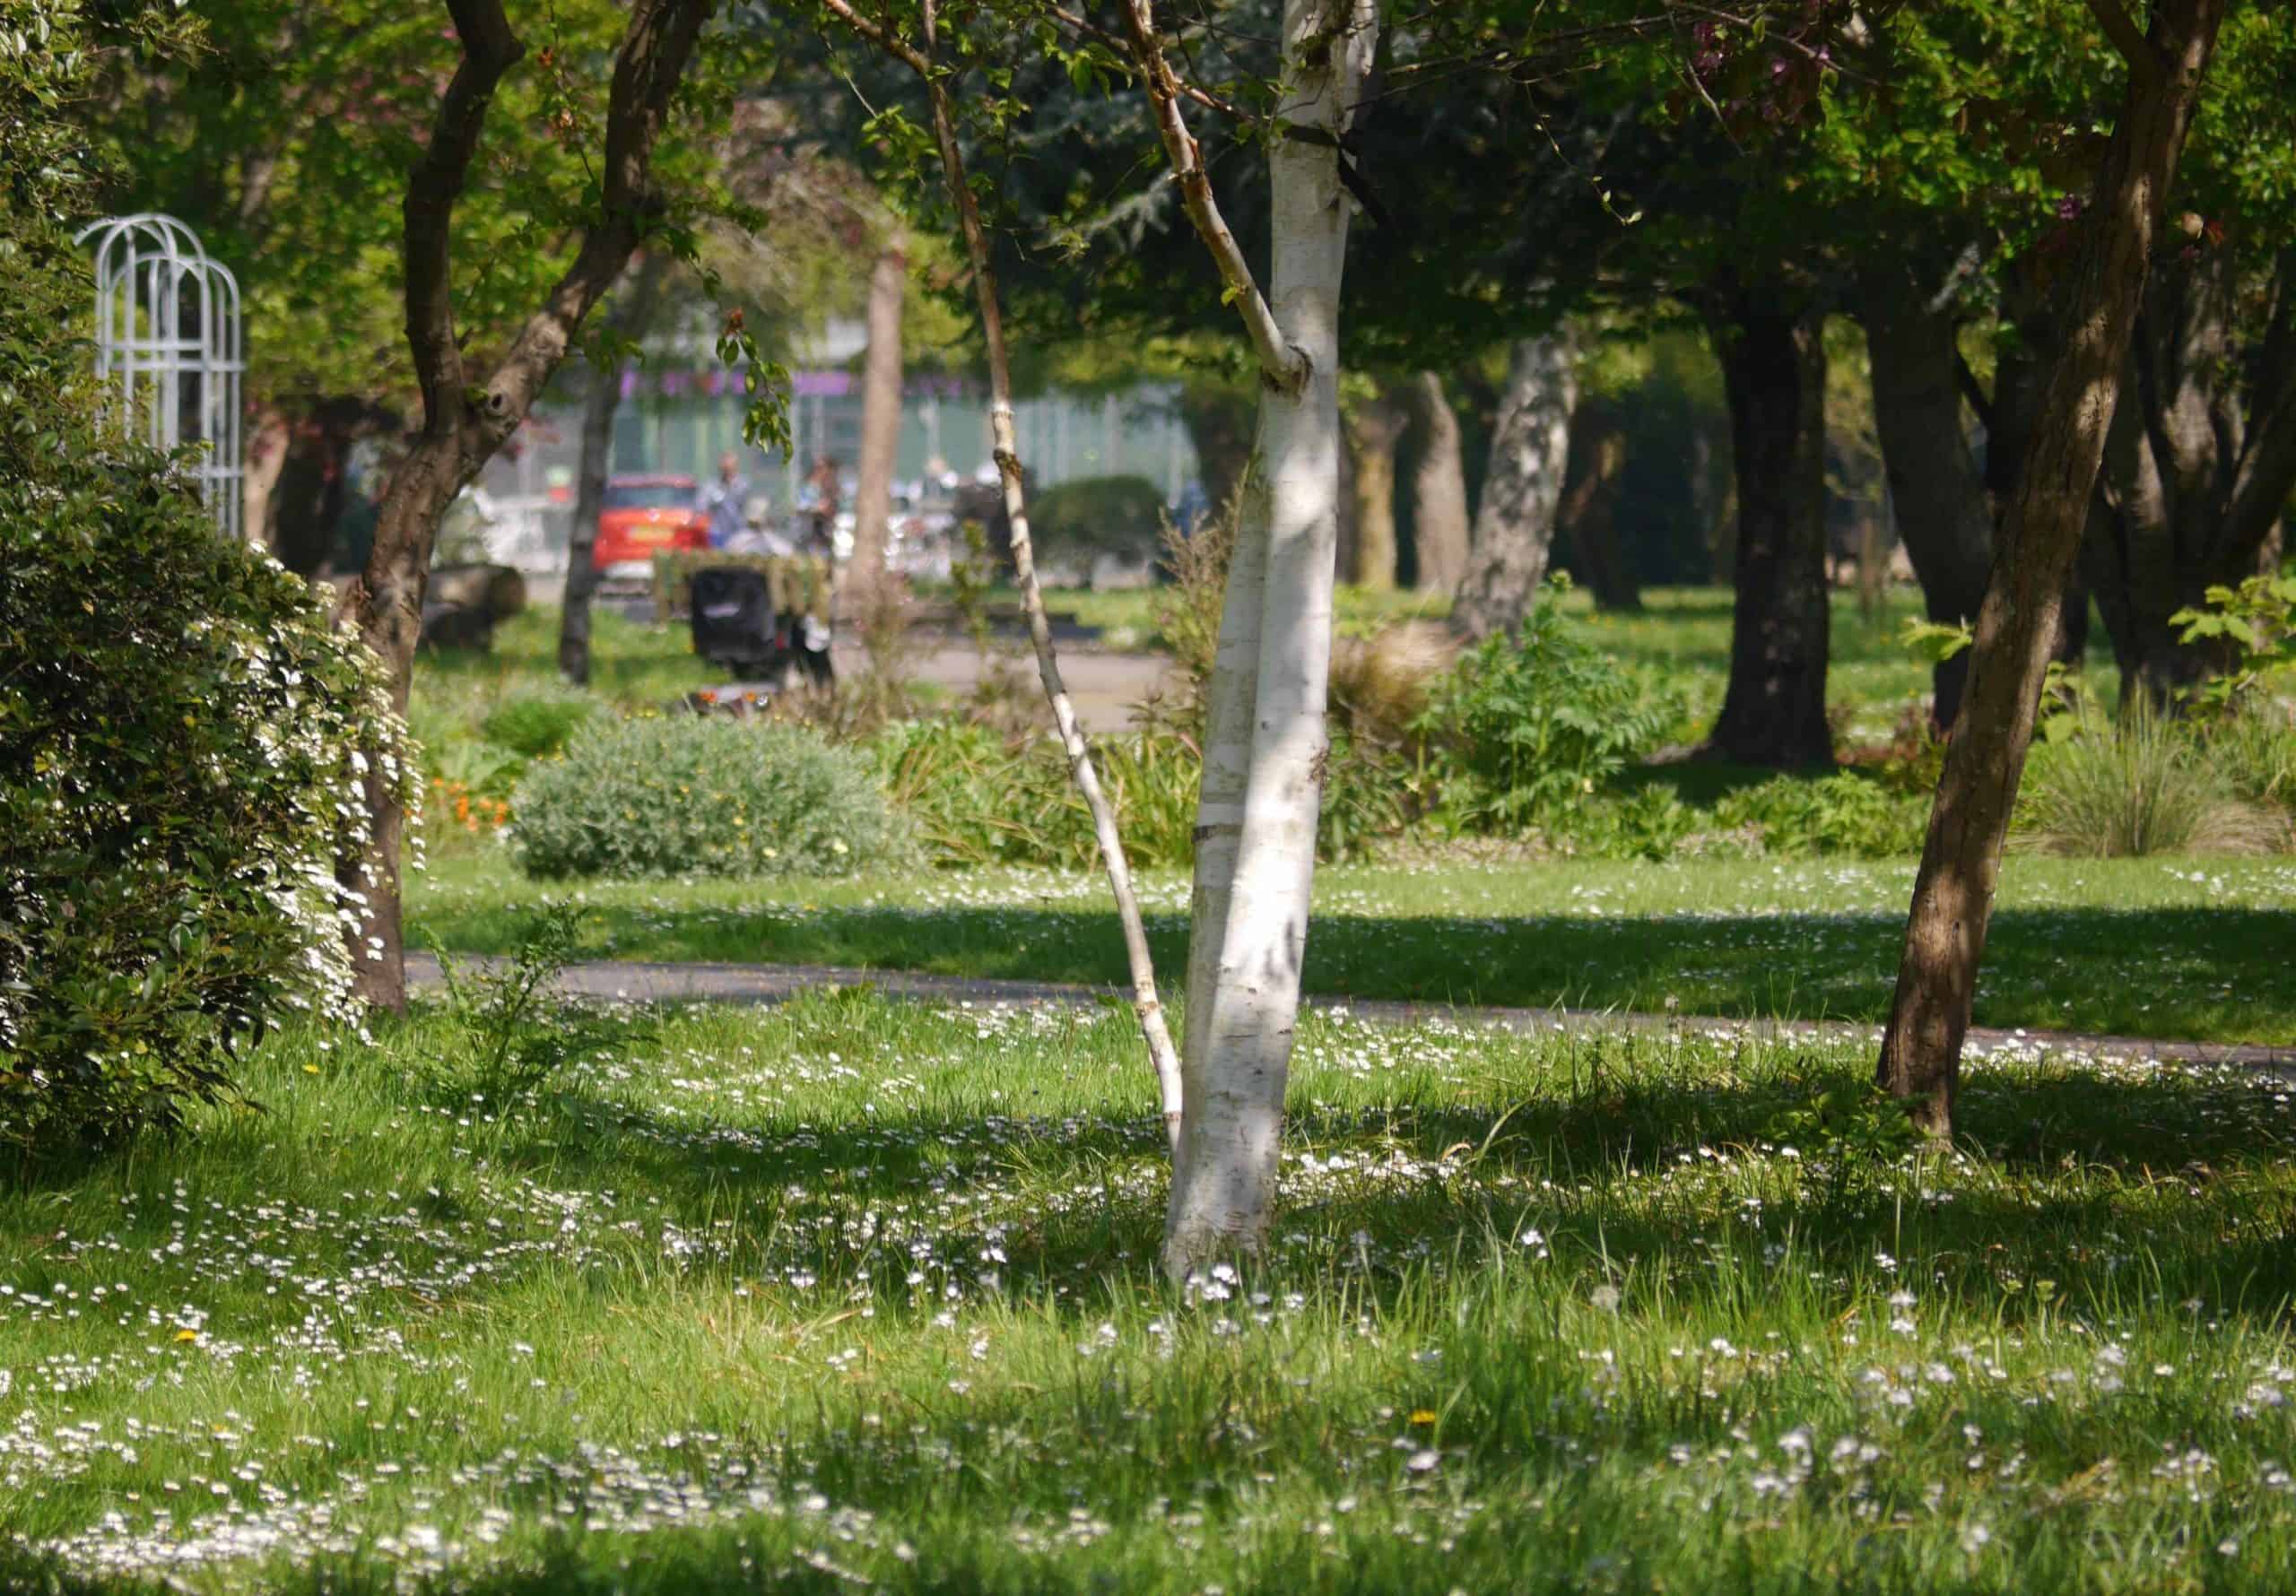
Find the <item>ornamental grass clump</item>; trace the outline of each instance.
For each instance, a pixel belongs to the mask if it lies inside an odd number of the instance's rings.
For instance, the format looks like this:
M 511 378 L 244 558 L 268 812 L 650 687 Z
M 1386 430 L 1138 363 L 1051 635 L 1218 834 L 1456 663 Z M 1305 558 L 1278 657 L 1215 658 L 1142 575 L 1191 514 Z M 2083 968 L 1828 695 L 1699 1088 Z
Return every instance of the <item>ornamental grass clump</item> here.
M 832 875 L 909 863 L 918 856 L 911 826 L 891 807 L 865 755 L 833 745 L 807 727 L 680 715 L 597 723 L 578 734 L 562 757 L 533 767 L 513 799 L 512 842 L 521 869 L 537 878 Z
M 2190 728 L 2167 718 L 2140 693 L 2116 724 L 2109 724 L 2087 707 L 2067 717 L 2071 730 L 2034 750 L 2017 811 L 2012 843 L 2031 851 L 2090 857 L 2268 853 L 2285 844 L 2289 831 L 2285 815 L 2237 796 L 2224 767 Z

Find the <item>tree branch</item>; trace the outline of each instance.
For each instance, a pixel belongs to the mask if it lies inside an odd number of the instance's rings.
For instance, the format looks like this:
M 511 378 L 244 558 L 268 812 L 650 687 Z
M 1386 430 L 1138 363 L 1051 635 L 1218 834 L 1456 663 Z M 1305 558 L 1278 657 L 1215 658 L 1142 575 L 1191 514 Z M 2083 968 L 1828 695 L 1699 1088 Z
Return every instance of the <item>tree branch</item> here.
M 530 317 L 490 377 L 483 403 L 485 424 L 503 434 L 519 424 L 564 353 L 585 315 L 611 290 L 649 228 L 660 203 L 652 185 L 651 160 L 674 91 L 685 71 L 714 0 L 638 0 L 625 31 L 611 84 L 606 122 L 601 216 L 586 229 L 576 256 L 537 313 Z
M 824 6 L 848 28 L 888 55 L 893 56 L 929 82 L 932 65 L 921 52 L 885 27 L 863 16 L 846 0 L 823 0 Z
M 1057 4 L 1047 6 L 1051 17 L 1074 31 L 1119 49 L 1131 50 L 1130 42 L 1118 33 Z M 1250 113 L 1236 104 L 1176 77 L 1175 82 L 1180 95 L 1210 110 L 1241 123 L 1255 120 Z
M 1226 287 L 1225 296 L 1236 305 L 1265 378 L 1287 392 L 1298 392 L 1309 376 L 1306 357 L 1284 339 L 1238 244 L 1219 210 L 1201 160 L 1200 147 L 1188 133 L 1179 106 L 1180 89 L 1155 32 L 1149 0 L 1125 0 L 1125 17 L 1161 137 L 1188 215 L 1213 257 Z
M 2096 18 L 2109 40 L 2128 63 L 2133 72 L 2148 82 L 2157 82 L 2162 75 L 2163 60 L 2148 38 L 2118 0 L 2085 0 L 2089 9 Z
M 1010 361 L 993 258 L 966 169 L 947 79 L 935 65 L 936 22 L 934 0 L 920 0 L 923 51 L 894 38 L 888 30 L 858 16 L 848 0 L 822 0 L 826 7 L 856 32 L 916 71 L 927 92 L 945 183 L 970 260 L 991 387 L 990 424 L 1014 560 L 1040 676 L 1073 779 L 1093 820 L 1096 841 L 1119 914 L 1134 987 L 1135 1010 L 1158 1084 L 1169 1145 L 1177 1153 L 1180 1108 L 1180 1066 L 1157 991 L 1153 963 L 1115 813 L 1104 792 L 1059 668 L 1034 564 L 1015 427 Z
M 450 253 L 452 213 L 467 179 L 491 95 L 502 77 L 525 52 L 498 0 L 448 0 L 463 54 L 441 100 L 432 135 L 410 178 L 404 204 L 403 252 L 407 336 L 422 392 L 426 433 L 451 428 L 459 416 L 463 369 L 454 331 Z

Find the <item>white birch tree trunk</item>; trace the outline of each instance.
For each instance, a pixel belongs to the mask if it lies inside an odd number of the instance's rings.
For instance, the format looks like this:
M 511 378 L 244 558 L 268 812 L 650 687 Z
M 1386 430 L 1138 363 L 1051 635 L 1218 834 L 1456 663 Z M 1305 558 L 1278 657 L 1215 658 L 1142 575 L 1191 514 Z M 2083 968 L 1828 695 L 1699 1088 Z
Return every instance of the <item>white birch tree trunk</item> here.
M 1571 419 L 1576 403 L 1576 349 L 1568 331 L 1515 342 L 1474 524 L 1471 556 L 1450 617 L 1453 627 L 1473 640 L 1518 628 L 1533 605 L 1548 568 L 1567 463 Z
M 1253 482 L 1238 536 L 1213 684 L 1199 816 L 1183 1067 L 1182 1122 L 1165 1242 L 1166 1271 L 1185 1279 L 1219 1253 L 1254 1252 L 1264 1241 L 1274 1193 L 1288 1063 L 1297 1019 L 1326 740 L 1325 724 L 1343 443 L 1337 403 L 1339 301 L 1349 219 L 1335 151 L 1370 55 L 1377 18 L 1371 0 L 1285 0 L 1283 93 L 1275 120 L 1309 136 L 1278 136 L 1269 146 L 1273 237 L 1267 311 L 1275 338 L 1253 326 L 1264 367 L 1280 349 L 1280 365 L 1263 384 Z

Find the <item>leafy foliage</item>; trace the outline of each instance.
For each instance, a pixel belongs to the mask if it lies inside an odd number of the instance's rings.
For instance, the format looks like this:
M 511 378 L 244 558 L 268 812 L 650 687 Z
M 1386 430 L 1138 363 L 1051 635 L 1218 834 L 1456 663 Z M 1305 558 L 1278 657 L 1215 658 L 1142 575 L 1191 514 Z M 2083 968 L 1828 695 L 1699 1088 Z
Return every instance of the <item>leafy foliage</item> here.
M 1549 592 L 1513 636 L 1494 636 L 1463 657 L 1451 672 L 1435 684 L 1417 725 L 1448 766 L 1441 803 L 1444 813 L 1464 829 L 1509 830 L 1553 820 L 1621 772 L 1628 761 L 1654 744 L 1674 718 L 1665 694 L 1614 662 L 1576 632 L 1562 614 L 1556 592 Z
M 509 696 L 491 707 L 480 724 L 480 732 L 485 742 L 527 760 L 558 755 L 602 707 L 596 698 L 572 690 L 536 690 Z
M 1760 834 L 1767 852 L 1849 854 L 1872 857 L 1906 857 L 1918 853 L 1924 842 L 1928 811 L 1927 798 L 1893 793 L 1880 782 L 1859 773 L 1843 771 L 1815 780 L 1781 776 L 1726 795 L 1715 808 L 1717 823 L 1726 828 L 1745 828 Z
M 578 735 L 561 758 L 535 766 L 516 791 L 513 839 L 520 866 L 534 877 L 842 874 L 869 866 L 897 865 L 915 852 L 911 828 L 892 811 L 865 759 L 804 727 L 674 715 L 602 724 Z
M 1058 745 L 1046 737 L 1011 742 L 987 725 L 937 719 L 892 727 L 873 745 L 888 790 L 916 825 L 935 863 L 956 867 L 1001 863 L 1091 870 L 1099 861 L 1090 812 L 1075 791 Z M 1152 717 L 1125 735 L 1095 738 L 1091 746 L 1102 785 L 1118 818 L 1128 859 L 1135 868 L 1184 868 L 1191 863 L 1202 756 L 1193 738 L 1176 724 Z M 1361 858 L 1403 823 L 1407 768 L 1396 759 L 1355 749 L 1344 737 L 1335 739 L 1318 827 L 1318 855 L 1326 860 Z
M 2233 669 L 2204 683 L 2196 692 L 2196 706 L 2213 715 L 2227 714 L 2257 692 L 2271 671 L 2296 664 L 2296 575 L 2274 574 L 2252 577 L 2235 588 L 2214 585 L 2206 589 L 2206 606 L 2184 608 L 2170 617 L 2186 643 L 2214 640 L 2231 654 Z
M 0 257 L 11 282 L 0 307 L 0 1143 L 48 1152 L 105 1143 L 180 1123 L 187 1103 L 231 1096 L 233 1055 L 242 1040 L 295 1011 L 342 1011 L 352 970 L 338 917 L 351 906 L 332 863 L 363 828 L 361 744 L 374 750 L 383 780 L 406 784 L 402 742 L 370 655 L 335 630 L 308 587 L 260 553 L 221 539 L 178 461 L 121 441 L 102 421 L 83 340 L 90 280 L 65 222 L 89 204 L 98 174 L 71 119 L 90 91 L 91 27 L 71 0 L 0 0 Z M 105 13 L 105 39 L 151 52 L 179 48 L 184 35 L 166 15 L 127 5 Z
M 2250 703 L 2234 712 L 2213 720 L 2204 728 L 2206 758 L 2220 769 L 2239 796 L 2258 804 L 2275 804 L 2286 811 L 2296 811 L 2296 716 L 2280 703 Z
M 335 630 L 308 586 L 260 553 L 222 539 L 190 489 L 157 455 L 101 449 L 84 433 L 0 527 L 0 1141 L 103 1141 L 179 1120 L 183 1099 L 229 1093 L 229 1055 L 240 1037 L 297 1009 L 336 1010 L 346 999 L 351 965 L 335 915 L 349 906 L 332 864 L 364 828 L 355 750 L 365 740 L 395 780 L 406 771 L 377 666 L 360 645 Z

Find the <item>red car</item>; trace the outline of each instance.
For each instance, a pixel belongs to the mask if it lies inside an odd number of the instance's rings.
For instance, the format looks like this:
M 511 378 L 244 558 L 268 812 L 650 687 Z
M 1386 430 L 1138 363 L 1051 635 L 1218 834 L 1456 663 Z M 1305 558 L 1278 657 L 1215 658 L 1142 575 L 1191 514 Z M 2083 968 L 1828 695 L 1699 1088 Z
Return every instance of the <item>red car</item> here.
M 614 476 L 608 481 L 595 537 L 592 563 L 604 577 L 650 578 L 652 557 L 665 551 L 705 550 L 708 546 L 708 522 L 698 504 L 698 483 L 690 476 L 653 474 Z

